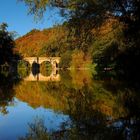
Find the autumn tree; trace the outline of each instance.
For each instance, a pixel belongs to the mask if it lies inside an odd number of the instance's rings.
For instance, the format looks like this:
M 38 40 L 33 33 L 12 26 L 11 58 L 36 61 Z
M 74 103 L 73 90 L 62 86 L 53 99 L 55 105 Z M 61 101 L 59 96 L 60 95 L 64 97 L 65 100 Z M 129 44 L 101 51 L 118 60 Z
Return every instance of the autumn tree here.
M 126 34 L 126 38 L 128 38 L 129 33 L 131 37 L 132 35 L 131 33 L 137 31 L 135 32 L 139 33 L 139 23 L 140 23 L 139 19 L 140 5 L 140 1 L 138 0 L 20 0 L 18 1 L 23 1 L 28 7 L 29 13 L 35 15 L 35 17 L 42 17 L 44 13 L 47 9 L 47 7 L 57 7 L 62 10 L 60 10 L 62 14 L 60 15 L 67 15 L 69 20 L 68 21 L 68 25 L 70 32 L 70 36 L 75 36 L 74 40 L 72 39 L 73 44 L 76 48 L 80 48 L 85 52 L 91 41 L 92 40 L 91 29 L 98 26 L 98 27 L 107 19 L 113 17 L 117 18 L 117 19 L 125 24 L 126 30 L 125 28 Z M 128 42 L 130 46 L 131 44 L 133 44 Z M 132 39 L 129 38 L 131 41 Z
M 127 75 L 126 77 L 135 74 L 139 74 L 139 64 L 140 54 L 140 49 L 139 47 L 140 41 L 139 37 L 140 33 L 140 1 L 138 0 L 19 0 L 25 3 L 28 7 L 30 14 L 34 14 L 37 17 L 42 17 L 44 13 L 47 9 L 47 7 L 56 7 L 60 9 L 60 13 L 66 17 L 68 17 L 66 26 L 68 27 L 69 31 L 67 43 L 69 43 L 72 47 L 69 48 L 82 50 L 86 55 L 88 51 L 95 50 L 99 48 L 104 48 L 100 50 L 97 50 L 99 55 L 99 59 L 105 57 L 106 65 L 108 65 L 108 61 L 115 62 L 118 69 L 123 69 L 123 73 Z M 98 29 L 104 27 L 104 23 L 108 22 L 108 20 L 112 18 L 119 22 L 121 26 L 121 32 L 118 32 L 119 34 L 111 36 L 108 33 L 103 36 L 105 37 L 97 36 L 93 32 L 92 33 L 93 29 Z M 115 38 L 115 42 L 111 43 L 110 38 L 104 38 L 109 36 L 113 41 Z M 120 42 L 122 35 L 118 35 L 121 33 L 123 34 L 123 42 Z M 121 50 L 119 50 L 121 44 L 123 44 Z M 95 49 L 90 49 L 91 46 Z M 134 77 L 140 77 L 135 75 Z M 105 44 L 106 41 L 109 42 Z M 114 54 L 115 56 L 111 55 Z

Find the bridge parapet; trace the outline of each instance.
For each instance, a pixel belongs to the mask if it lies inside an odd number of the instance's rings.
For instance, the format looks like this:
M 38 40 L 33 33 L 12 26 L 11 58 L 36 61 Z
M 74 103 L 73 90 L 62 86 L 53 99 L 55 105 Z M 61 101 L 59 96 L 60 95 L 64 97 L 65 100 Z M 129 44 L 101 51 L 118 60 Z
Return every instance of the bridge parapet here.
M 41 64 L 42 63 L 46 61 L 50 62 L 51 63 L 53 67 L 57 67 L 53 65 L 61 63 L 60 62 L 60 57 L 26 57 L 22 59 L 30 63 L 31 67 L 33 63 Z
M 39 62 L 38 63 L 40 64 L 46 61 L 50 62 L 51 63 L 56 62 L 58 65 L 60 62 L 60 57 L 39 57 Z
M 22 59 L 30 63 L 31 67 L 33 63 L 38 63 L 37 60 L 38 62 L 37 57 L 26 57 Z

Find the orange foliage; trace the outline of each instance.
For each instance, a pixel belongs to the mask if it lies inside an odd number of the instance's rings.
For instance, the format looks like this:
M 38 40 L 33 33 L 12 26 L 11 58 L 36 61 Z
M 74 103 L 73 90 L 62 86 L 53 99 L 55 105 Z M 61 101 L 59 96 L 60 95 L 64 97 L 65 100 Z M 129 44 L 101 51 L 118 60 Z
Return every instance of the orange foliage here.
M 109 19 L 108 19 L 104 22 L 103 22 L 101 26 L 97 28 L 94 28 L 92 31 L 93 34 L 97 36 L 104 36 L 116 29 L 121 23 L 120 24 L 118 20 L 114 18 L 115 19 L 111 18 Z
M 43 48 L 47 46 L 53 44 L 51 43 L 57 42 L 63 39 L 61 38 L 64 38 L 65 34 L 64 29 L 60 27 L 56 27 L 56 28 L 45 29 L 42 31 L 37 30 L 35 29 L 31 31 L 25 35 L 19 38 L 14 42 L 16 42 L 16 46 L 15 51 L 20 53 L 21 55 L 25 57 L 26 56 L 38 56 L 43 55 L 44 56 L 46 55 L 44 51 L 42 55 L 42 50 Z

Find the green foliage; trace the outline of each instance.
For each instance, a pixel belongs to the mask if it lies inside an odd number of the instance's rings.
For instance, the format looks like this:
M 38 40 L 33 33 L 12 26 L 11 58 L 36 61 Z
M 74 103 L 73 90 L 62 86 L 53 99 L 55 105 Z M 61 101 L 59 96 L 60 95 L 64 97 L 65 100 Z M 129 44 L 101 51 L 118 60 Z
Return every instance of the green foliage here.
M 91 64 L 92 62 L 91 61 L 90 54 L 86 54 L 81 50 L 75 49 L 72 54 L 71 68 L 89 68 L 87 66 Z
M 60 66 L 62 68 L 69 68 L 71 65 L 72 55 L 71 57 L 72 53 L 71 51 L 67 51 L 61 55 L 61 59 L 59 67 Z
M 52 66 L 50 62 L 43 62 L 40 66 L 40 71 L 42 75 L 46 76 L 50 76 L 52 72 Z
M 14 43 L 13 38 L 9 32 L 7 30 L 8 25 L 6 23 L 2 23 L 1 25 L 0 23 L 0 65 L 1 65 L 5 63 L 11 64 L 9 63 L 11 63 L 11 57 L 13 57 L 16 55 L 13 53 Z
M 136 0 L 106 0 L 102 1 L 96 0 L 59 0 L 55 1 L 51 0 L 42 0 L 38 1 L 34 0 L 22 0 L 29 8 L 30 13 L 35 15 L 43 15 L 46 9 L 46 6 L 56 7 L 59 8 L 63 16 L 68 16 L 67 21 L 63 25 L 60 33 L 57 27 L 55 27 L 54 35 L 49 38 L 47 43 L 43 43 L 43 47 L 38 51 L 32 48 L 28 54 L 32 52 L 35 56 L 39 51 L 39 55 L 56 56 L 62 56 L 64 60 L 63 54 L 67 51 L 72 51 L 72 60 L 70 66 L 78 68 L 85 67 L 84 61 L 85 57 L 90 56 L 90 61 L 92 58 L 92 63 L 98 63 L 97 67 L 102 70 L 105 68 L 110 68 L 121 71 L 122 74 L 127 73 L 126 78 L 135 73 L 139 74 L 136 79 L 140 79 L 139 68 L 139 64 L 138 60 L 140 59 L 140 49 L 139 47 L 140 41 L 139 37 L 140 33 L 140 1 Z M 76 56 L 74 51 L 80 52 L 80 54 Z M 136 75 L 130 77 L 135 79 Z M 84 60 L 83 55 L 80 51 L 84 52 Z M 66 61 L 70 59 L 68 54 L 68 58 Z M 81 59 L 77 63 L 78 58 Z M 36 43 L 39 44 L 41 47 L 41 43 Z M 62 36 L 62 32 L 64 33 Z M 63 66 L 64 68 L 64 61 Z M 135 68 L 133 66 L 134 64 Z
M 22 68 L 18 69 L 18 73 L 20 77 L 20 78 L 24 78 L 28 76 L 29 75 L 29 71 L 25 70 L 27 69 L 20 69 Z
M 19 65 L 17 67 L 18 71 L 18 75 L 19 74 L 21 78 L 24 78 L 28 76 L 30 71 L 30 68 L 27 62 L 21 61 L 19 61 L 17 65 Z
M 115 63 L 117 56 L 118 58 L 119 53 L 123 52 L 126 48 L 124 35 L 123 30 L 124 27 L 122 23 L 118 22 L 118 20 L 114 19 L 107 19 L 101 27 L 97 29 L 95 28 L 93 31 L 94 36 L 94 40 L 92 46 L 92 53 L 93 61 L 94 63 L 98 63 L 102 68 L 107 67 L 109 67 L 110 63 Z M 114 66 L 115 68 L 115 65 Z
M 84 57 L 84 53 L 82 51 L 76 50 L 75 50 L 72 55 L 72 67 L 77 68 L 83 67 Z

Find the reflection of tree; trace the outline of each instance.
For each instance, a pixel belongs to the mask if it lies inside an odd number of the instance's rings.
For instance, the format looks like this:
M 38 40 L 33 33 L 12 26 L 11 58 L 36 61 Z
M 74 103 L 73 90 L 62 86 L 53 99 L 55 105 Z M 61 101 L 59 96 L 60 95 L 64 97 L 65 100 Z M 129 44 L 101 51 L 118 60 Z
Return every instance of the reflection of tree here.
M 28 132 L 25 137 L 18 138 L 20 139 L 18 140 L 49 140 L 48 131 L 47 133 L 47 128 L 46 128 L 42 119 L 37 119 L 33 122 L 35 123 L 31 123 L 29 124 L 29 128 Z
M 74 135 L 78 137 L 77 139 L 95 139 L 93 138 L 102 139 L 120 139 L 127 138 L 127 137 L 135 139 L 138 137 L 139 133 L 139 119 L 138 119 L 140 114 L 139 110 L 140 110 L 139 97 L 139 93 L 138 89 L 137 91 L 132 88 L 125 83 L 118 81 L 93 81 L 92 85 L 86 82 L 82 88 L 78 89 L 71 88 L 69 96 L 67 97 L 69 106 L 68 113 L 73 121 L 74 125 L 72 129 L 68 132 L 70 137 L 71 136 L 75 136 Z M 129 130 L 132 132 L 131 136 L 128 136 Z M 121 126 L 117 126 L 121 121 L 122 125 Z M 136 123 L 132 123 L 133 120 Z M 116 122 L 116 127 L 115 125 Z
M 13 77 L 14 76 L 8 73 L 7 77 L 6 75 L 5 77 L 4 75 L 0 73 L 0 111 L 2 114 L 6 114 L 8 113 L 7 109 L 7 105 L 8 106 L 13 104 L 14 91 L 13 89 L 14 83 L 15 85 L 18 81 L 19 80 L 14 80 Z
M 34 108 L 36 108 L 42 106 L 46 108 L 53 108 L 53 109 L 58 111 L 66 110 L 63 108 L 66 108 L 66 97 L 65 99 L 66 94 L 65 93 L 61 93 L 60 86 L 59 88 L 60 84 L 59 83 L 51 82 L 43 83 L 45 82 L 28 82 L 22 81 L 20 84 L 15 87 L 16 96 L 18 99 L 28 103 L 28 104 Z
M 90 86 L 90 84 L 92 81 L 91 82 L 92 78 L 91 80 L 92 76 L 92 71 L 88 70 L 72 70 L 71 73 L 73 87 L 76 89 L 80 89 L 80 88 L 84 87 L 85 84 L 89 84 Z
M 15 54 L 13 50 L 14 46 L 14 40 L 11 34 L 7 30 L 8 25 L 6 23 L 2 23 L 0 26 L 0 110 L 3 114 L 7 114 L 8 113 L 7 108 L 7 106 L 11 105 L 13 102 L 13 98 L 14 94 L 13 89 L 13 85 L 17 83 L 17 82 L 18 81 L 13 79 L 13 74 L 11 74 L 11 67 L 13 72 L 13 70 L 17 70 L 16 67 L 16 63 L 13 63 L 12 60 L 13 59 L 15 58 L 16 60 L 19 56 L 16 54 Z M 16 74 L 16 71 L 15 72 Z
M 45 62 L 41 63 L 40 67 L 40 71 L 42 75 L 46 76 L 50 76 L 52 72 L 52 66 L 50 62 Z
M 27 83 L 23 81 L 20 85 L 16 86 L 15 90 L 17 98 L 23 101 L 28 102 L 31 106 L 36 108 L 37 107 L 42 106 L 46 108 L 51 108 L 58 111 L 62 110 L 61 111 L 73 114 L 73 116 L 76 112 L 78 117 L 78 114 L 90 116 L 90 113 L 94 111 L 96 112 L 100 112 L 105 116 L 113 116 L 111 117 L 115 119 L 117 118 L 126 116 L 129 113 L 126 109 L 124 104 L 126 100 L 125 98 L 126 92 L 124 86 L 119 84 L 117 87 L 116 83 L 110 83 L 107 87 L 107 80 L 106 82 L 100 81 L 95 81 L 91 82 L 91 79 L 87 80 L 83 80 L 81 77 L 82 80 L 80 83 L 82 82 L 82 86 L 79 87 L 74 85 L 71 81 L 71 76 L 67 73 L 62 76 L 61 80 L 63 80 L 63 81 L 56 83 L 58 82 L 51 82 L 43 83 L 33 82 Z M 79 76 L 84 77 L 85 77 L 84 74 Z M 31 91 L 35 91 L 33 92 L 31 94 Z M 130 99 L 132 96 L 131 94 Z M 68 80 L 67 78 L 68 75 Z M 71 112 L 68 111 L 70 110 Z
M 17 89 L 15 89 L 17 98 L 30 104 L 31 106 L 36 107 L 42 106 L 46 108 L 50 108 L 54 110 L 59 112 L 61 111 L 66 114 L 69 114 L 72 122 L 71 128 L 67 129 L 67 123 L 62 125 L 61 130 L 53 133 L 54 137 L 57 135 L 58 139 L 66 137 L 68 139 L 91 139 L 95 138 L 100 139 L 120 139 L 125 137 L 124 133 L 127 131 L 127 127 L 133 131 L 132 137 L 136 138 L 138 133 L 139 115 L 139 108 L 140 108 L 138 91 L 132 89 L 125 84 L 117 81 L 95 81 L 87 80 L 91 82 L 83 82 L 81 88 L 76 88 L 79 86 L 74 86 L 72 81 L 71 83 L 72 78 L 67 72 L 63 75 L 61 79 L 62 81 L 58 83 L 52 83 L 50 82 L 46 84 L 40 83 L 33 83 L 27 84 L 23 82 L 22 84 L 16 87 Z M 35 91 L 32 93 L 31 95 L 31 91 Z M 121 124 L 119 127 L 119 122 Z M 21 91 L 20 93 L 18 89 Z
M 26 77 L 30 74 L 30 70 L 29 63 L 25 61 L 21 61 L 23 60 L 19 61 L 18 60 L 17 68 L 18 74 L 21 78 L 25 78 Z

